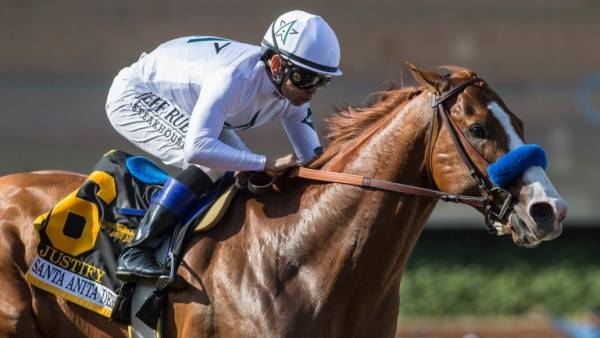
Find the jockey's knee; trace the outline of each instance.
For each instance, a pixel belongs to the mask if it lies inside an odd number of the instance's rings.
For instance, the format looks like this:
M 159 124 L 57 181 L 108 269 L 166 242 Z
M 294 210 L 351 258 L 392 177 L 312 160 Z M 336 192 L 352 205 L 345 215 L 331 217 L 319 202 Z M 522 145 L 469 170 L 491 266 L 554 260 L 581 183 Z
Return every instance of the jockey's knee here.
M 207 187 L 210 187 L 220 176 L 215 179 L 208 174 L 203 168 L 194 165 L 190 165 L 176 176 L 175 179 L 186 186 L 191 190 L 197 195 L 199 196 L 203 195 L 206 191 Z
M 205 175 L 209 177 L 213 183 L 218 181 L 223 176 L 225 172 L 221 170 L 198 165 L 190 165 L 180 173 L 177 177 L 177 178 L 181 175 L 187 170 L 188 170 L 192 173 L 196 172 L 200 169 L 204 174 Z M 189 169 L 193 167 L 195 169 Z

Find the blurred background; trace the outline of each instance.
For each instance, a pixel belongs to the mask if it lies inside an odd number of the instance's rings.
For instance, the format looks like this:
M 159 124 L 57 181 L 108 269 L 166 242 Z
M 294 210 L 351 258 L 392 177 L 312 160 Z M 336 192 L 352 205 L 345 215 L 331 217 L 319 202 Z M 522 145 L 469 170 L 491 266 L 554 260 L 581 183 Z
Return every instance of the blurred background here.
M 533 249 L 517 248 L 509 238 L 495 238 L 486 234 L 480 214 L 466 207 L 439 204 L 416 248 L 403 281 L 400 326 L 416 330 L 403 332 L 399 335 L 427 335 L 425 318 L 511 316 L 516 319 L 541 313 L 577 319 L 600 302 L 600 208 L 598 202 L 600 184 L 595 177 L 599 167 L 600 137 L 600 2 L 591 0 L 419 1 L 305 1 L 291 5 L 278 1 L 205 1 L 109 0 L 89 2 L 63 0 L 47 1 L 6 0 L 2 2 L 0 40 L 0 174 L 45 169 L 64 169 L 88 173 L 105 151 L 114 148 L 142 154 L 113 131 L 105 115 L 104 102 L 113 77 L 121 68 L 134 62 L 143 51 L 149 51 L 166 40 L 185 35 L 213 35 L 258 44 L 271 21 L 286 10 L 301 9 L 323 16 L 337 32 L 342 51 L 341 67 L 345 75 L 317 94 L 312 103 L 316 125 L 322 135 L 327 132 L 323 119 L 341 106 L 362 104 L 367 95 L 391 82 L 406 85 L 415 84 L 403 65 L 405 60 L 427 68 L 456 63 L 474 70 L 489 83 L 524 122 L 528 142 L 543 145 L 549 157 L 548 174 L 569 205 L 569 214 L 562 237 Z M 274 124 L 241 135 L 255 152 L 273 154 L 291 152 L 280 125 Z

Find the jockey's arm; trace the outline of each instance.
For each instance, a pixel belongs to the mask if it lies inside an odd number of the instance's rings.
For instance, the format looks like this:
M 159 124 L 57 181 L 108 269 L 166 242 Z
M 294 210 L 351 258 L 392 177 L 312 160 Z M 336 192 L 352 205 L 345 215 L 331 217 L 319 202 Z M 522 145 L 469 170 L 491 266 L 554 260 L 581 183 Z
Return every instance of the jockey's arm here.
M 223 129 L 227 111 L 235 111 L 239 94 L 235 92 L 240 87 L 231 85 L 235 80 L 230 76 L 222 76 L 216 73 L 215 78 L 206 80 L 212 85 L 203 88 L 191 115 L 189 128 L 186 136 L 184 148 L 184 158 L 187 163 L 228 170 L 247 171 L 264 171 L 267 160 L 264 155 L 254 154 L 246 149 L 237 149 L 222 142 L 219 137 Z
M 315 156 L 319 154 L 322 150 L 318 135 L 312 124 L 310 107 L 309 109 L 306 105 L 300 112 L 296 112 L 291 114 L 286 118 L 282 120 L 283 127 L 289 139 L 300 162 L 304 165 L 311 161 Z

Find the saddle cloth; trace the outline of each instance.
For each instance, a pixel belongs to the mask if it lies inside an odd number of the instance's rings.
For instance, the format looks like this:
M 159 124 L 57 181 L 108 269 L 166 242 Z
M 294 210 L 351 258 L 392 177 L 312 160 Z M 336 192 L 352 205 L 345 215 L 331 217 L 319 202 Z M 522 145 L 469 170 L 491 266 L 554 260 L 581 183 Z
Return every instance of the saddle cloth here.
M 52 210 L 41 215 L 35 220 L 34 225 L 38 238 L 37 251 L 26 277 L 29 283 L 99 314 L 110 318 L 117 298 L 117 291 L 123 284 L 115 275 L 116 261 L 122 250 L 134 237 L 140 221 L 152 198 L 160 189 L 169 176 L 150 161 L 114 149 L 103 156 L 87 179 L 79 188 L 57 203 Z M 193 227 L 196 232 L 205 231 L 217 224 L 237 190 L 227 174 L 187 217 L 187 221 L 198 223 Z

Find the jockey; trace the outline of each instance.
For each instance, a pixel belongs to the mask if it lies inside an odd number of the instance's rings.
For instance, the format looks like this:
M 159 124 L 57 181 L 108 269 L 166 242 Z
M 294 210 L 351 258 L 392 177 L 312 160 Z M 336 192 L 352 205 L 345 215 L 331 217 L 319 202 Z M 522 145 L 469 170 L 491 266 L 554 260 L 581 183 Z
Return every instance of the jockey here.
M 108 95 L 106 107 L 108 118 L 118 132 L 137 146 L 166 164 L 184 169 L 176 176 L 167 181 L 158 198 L 154 199 L 141 223 L 134 239 L 124 250 L 118 262 L 117 275 L 120 279 L 128 281 L 168 275 L 168 269 L 157 262 L 153 253 L 171 229 L 226 171 L 270 171 L 276 173 L 308 162 L 321 151 L 319 139 L 312 125 L 309 101 L 318 89 L 327 85 L 332 77 L 343 74 L 339 68 L 340 51 L 337 37 L 331 28 L 321 17 L 296 10 L 280 15 L 268 28 L 260 47 L 213 36 L 190 36 L 168 41 L 147 54 L 143 53 L 138 61 L 120 71 L 114 80 Z M 244 144 L 235 131 L 257 127 L 273 120 L 281 120 L 296 154 L 273 157 L 253 153 Z

